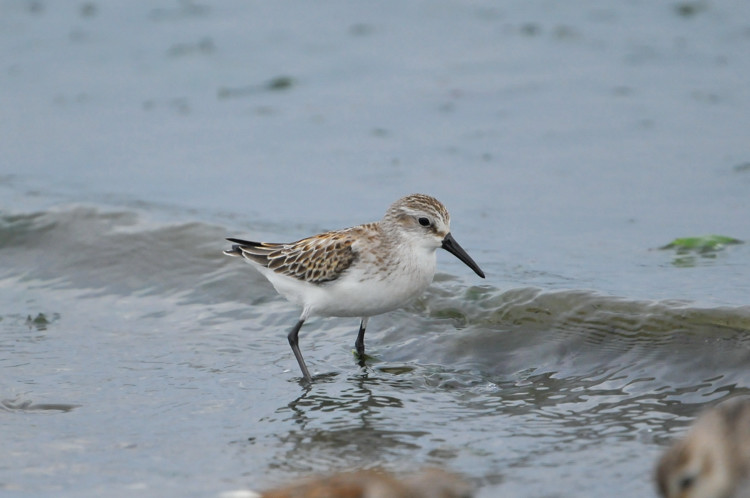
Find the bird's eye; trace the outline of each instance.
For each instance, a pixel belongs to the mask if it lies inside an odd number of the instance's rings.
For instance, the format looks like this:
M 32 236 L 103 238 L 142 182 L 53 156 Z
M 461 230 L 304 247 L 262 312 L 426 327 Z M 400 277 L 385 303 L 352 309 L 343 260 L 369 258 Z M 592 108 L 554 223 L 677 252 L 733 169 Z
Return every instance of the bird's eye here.
M 418 220 L 419 224 L 422 226 L 427 227 L 431 224 L 429 219 L 425 217 L 420 217 Z
M 682 492 L 683 491 L 687 490 L 693 486 L 695 482 L 695 476 L 684 476 L 679 480 L 678 485 L 678 486 Z

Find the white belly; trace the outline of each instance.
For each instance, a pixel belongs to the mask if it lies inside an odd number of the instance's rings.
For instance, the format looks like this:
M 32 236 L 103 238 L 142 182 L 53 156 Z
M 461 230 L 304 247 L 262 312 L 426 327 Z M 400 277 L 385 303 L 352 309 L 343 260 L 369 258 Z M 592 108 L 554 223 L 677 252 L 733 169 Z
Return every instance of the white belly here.
M 372 316 L 391 311 L 403 306 L 411 300 L 421 295 L 432 281 L 432 274 L 427 279 L 425 275 L 418 280 L 393 282 L 388 280 L 378 281 L 354 282 L 344 279 L 340 282 L 331 284 L 325 293 L 321 293 L 316 299 L 310 302 L 311 313 L 327 316 Z
M 327 316 L 356 317 L 372 316 L 394 310 L 404 305 L 409 301 L 421 295 L 433 280 L 436 258 L 434 252 L 403 264 L 388 274 L 373 273 L 369 267 L 353 268 L 339 279 L 319 285 L 307 283 L 298 279 L 278 274 L 266 268 L 258 268 L 268 279 L 282 296 L 304 308 L 311 315 Z

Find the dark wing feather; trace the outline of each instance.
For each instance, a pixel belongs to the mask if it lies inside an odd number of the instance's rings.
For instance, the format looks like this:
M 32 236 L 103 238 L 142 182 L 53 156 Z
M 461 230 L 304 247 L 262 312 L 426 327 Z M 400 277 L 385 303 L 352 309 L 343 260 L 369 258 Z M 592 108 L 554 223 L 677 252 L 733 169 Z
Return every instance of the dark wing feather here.
M 335 280 L 341 276 L 352 264 L 357 259 L 357 254 L 352 245 L 356 239 L 350 229 L 335 232 L 331 232 L 311 237 L 287 244 L 256 242 L 233 238 L 226 239 L 236 244 L 232 248 L 224 253 L 231 256 L 241 256 L 276 272 L 315 284 L 319 284 Z

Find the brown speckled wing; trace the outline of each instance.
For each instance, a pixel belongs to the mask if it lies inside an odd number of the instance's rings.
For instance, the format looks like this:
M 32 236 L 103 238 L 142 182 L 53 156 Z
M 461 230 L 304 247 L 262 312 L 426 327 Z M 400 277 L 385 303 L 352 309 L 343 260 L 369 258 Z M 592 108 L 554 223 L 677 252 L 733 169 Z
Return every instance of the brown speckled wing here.
M 330 232 L 286 244 L 255 242 L 229 238 L 228 240 L 237 244 L 227 254 L 247 258 L 278 273 L 316 284 L 320 284 L 335 280 L 341 276 L 352 264 L 357 259 L 357 254 L 352 245 L 356 239 L 351 232 L 352 229 Z

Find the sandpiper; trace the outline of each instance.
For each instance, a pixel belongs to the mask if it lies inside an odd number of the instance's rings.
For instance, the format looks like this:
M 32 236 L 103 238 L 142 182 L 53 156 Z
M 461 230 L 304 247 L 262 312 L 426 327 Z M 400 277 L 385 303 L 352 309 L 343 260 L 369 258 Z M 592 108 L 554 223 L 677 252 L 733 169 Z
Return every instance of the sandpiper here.
M 750 497 L 750 398 L 733 398 L 718 405 L 702 414 L 694 423 L 684 437 L 673 444 L 661 457 L 656 468 L 656 483 L 661 496 L 668 498 L 729 498 Z
M 428 468 L 418 473 L 401 478 L 387 472 L 375 470 L 362 470 L 354 472 L 343 472 L 328 476 L 306 479 L 293 484 L 263 492 L 259 497 L 266 498 L 350 498 L 357 497 L 380 498 L 471 498 L 474 494 L 472 486 L 457 475 L 438 468 Z
M 485 274 L 450 234 L 450 215 L 442 203 L 429 195 L 411 194 L 398 200 L 389 207 L 381 221 L 324 233 L 289 243 L 256 242 L 232 238 L 227 239 L 235 244 L 223 254 L 243 258 L 261 272 L 281 295 L 302 308 L 301 316 L 288 335 L 288 340 L 306 381 L 312 380 L 298 345 L 298 333 L 308 316 L 360 317 L 361 321 L 355 347 L 360 359 L 365 359 L 364 335 L 369 317 L 396 309 L 423 292 L 433 280 L 436 264 L 436 250 L 441 247 L 453 254 L 483 279 Z

